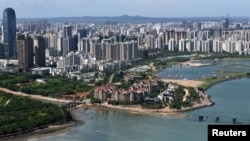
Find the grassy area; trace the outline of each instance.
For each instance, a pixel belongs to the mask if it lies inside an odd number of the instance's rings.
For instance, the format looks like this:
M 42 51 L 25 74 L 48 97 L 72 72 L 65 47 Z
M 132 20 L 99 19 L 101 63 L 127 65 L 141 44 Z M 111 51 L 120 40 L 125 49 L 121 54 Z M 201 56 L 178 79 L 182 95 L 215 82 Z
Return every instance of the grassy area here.
M 203 79 L 200 80 L 205 82 L 202 86 L 198 87 L 204 90 L 208 89 L 209 88 L 215 84 L 217 84 L 217 83 L 229 80 L 236 79 L 244 77 L 246 77 L 246 73 L 231 73 L 230 75 L 221 77 L 214 77 Z

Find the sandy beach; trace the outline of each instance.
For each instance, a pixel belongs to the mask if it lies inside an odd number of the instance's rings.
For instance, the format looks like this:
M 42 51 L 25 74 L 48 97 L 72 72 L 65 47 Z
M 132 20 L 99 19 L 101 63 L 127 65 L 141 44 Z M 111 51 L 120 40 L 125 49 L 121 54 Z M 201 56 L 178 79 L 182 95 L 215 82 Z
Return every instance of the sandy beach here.
M 215 64 L 215 61 L 213 60 L 191 60 L 184 63 L 184 64 L 189 66 L 192 67 L 199 67 L 213 65 Z
M 191 87 L 195 87 L 196 88 L 202 85 L 203 84 L 205 83 L 203 81 L 191 80 L 184 80 L 170 79 L 162 79 L 164 83 L 165 81 L 167 83 L 171 82 L 176 83 L 180 85 Z

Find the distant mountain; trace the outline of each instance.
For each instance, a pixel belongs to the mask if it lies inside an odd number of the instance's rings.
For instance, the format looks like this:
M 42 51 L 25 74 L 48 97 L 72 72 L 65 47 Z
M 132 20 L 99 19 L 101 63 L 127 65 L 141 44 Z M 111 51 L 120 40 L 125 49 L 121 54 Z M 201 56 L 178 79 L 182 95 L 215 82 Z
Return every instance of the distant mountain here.
M 151 17 L 135 16 L 123 15 L 121 16 L 110 17 L 106 16 L 93 16 L 73 17 L 64 17 L 44 18 L 19 18 L 18 17 L 17 22 L 21 22 L 25 20 L 46 20 L 50 22 L 71 22 L 75 23 L 84 22 L 103 23 L 108 21 L 112 21 L 120 23 L 146 23 L 151 22 L 155 23 L 162 22 L 182 22 L 190 20 L 195 22 L 208 21 L 221 21 L 223 17 Z M 229 17 L 229 20 L 232 21 L 239 21 L 244 22 L 249 21 L 249 17 Z

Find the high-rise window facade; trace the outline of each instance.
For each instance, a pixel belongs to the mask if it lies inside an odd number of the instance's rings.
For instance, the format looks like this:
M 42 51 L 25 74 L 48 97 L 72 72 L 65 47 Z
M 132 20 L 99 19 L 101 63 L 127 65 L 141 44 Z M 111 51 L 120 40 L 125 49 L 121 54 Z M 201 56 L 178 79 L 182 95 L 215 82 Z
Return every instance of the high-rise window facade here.
M 16 50 L 16 16 L 15 11 L 11 8 L 6 8 L 3 13 L 3 40 L 4 46 L 1 54 L 1 58 L 9 59 L 10 58 L 15 58 L 17 57 Z

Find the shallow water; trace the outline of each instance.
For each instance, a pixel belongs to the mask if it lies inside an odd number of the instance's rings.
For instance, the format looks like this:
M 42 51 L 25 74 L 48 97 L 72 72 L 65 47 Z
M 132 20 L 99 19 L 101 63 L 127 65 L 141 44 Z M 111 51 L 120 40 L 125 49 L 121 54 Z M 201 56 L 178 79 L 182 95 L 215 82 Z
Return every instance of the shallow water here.
M 194 110 L 187 113 L 190 116 L 186 117 L 181 116 L 179 117 L 167 116 L 145 115 L 135 114 L 124 112 L 103 110 L 101 111 L 88 110 L 84 113 L 82 109 L 76 112 L 80 120 L 85 121 L 85 124 L 82 124 L 73 128 L 67 132 L 47 137 L 28 138 L 29 141 L 118 141 L 167 141 L 179 141 L 183 140 L 188 141 L 207 141 L 207 126 L 210 124 L 232 124 L 232 119 L 236 117 L 238 124 L 250 124 L 250 86 L 249 88 L 250 79 L 246 78 L 241 78 L 243 79 L 232 80 L 220 83 L 207 90 L 206 93 L 211 96 L 211 100 L 216 103 L 213 106 Z M 186 68 L 177 68 L 173 67 L 167 68 L 157 75 L 162 76 L 169 74 L 178 74 L 183 76 L 188 79 L 196 79 L 204 75 L 211 75 L 216 74 L 219 70 L 221 71 L 250 72 L 250 61 L 219 61 L 216 65 L 200 67 Z M 204 121 L 200 122 L 199 123 L 198 118 L 200 115 L 204 116 Z M 214 121 L 216 117 L 220 117 L 220 123 L 215 123 Z
M 76 127 L 69 131 L 63 134 L 40 138 L 29 139 L 29 141 L 81 141 L 132 141 L 167 141 L 165 140 L 178 141 L 182 140 L 189 141 L 207 141 L 207 124 L 232 124 L 232 119 L 237 117 L 237 121 L 241 124 L 250 124 L 250 97 L 248 84 L 250 84 L 250 79 L 244 78 L 242 79 L 232 80 L 217 84 L 205 92 L 212 97 L 210 99 L 216 103 L 215 106 L 198 109 L 188 112 L 189 117 L 182 117 L 147 115 L 133 114 L 125 112 L 111 111 L 97 111 L 89 110 L 84 114 L 79 112 L 80 119 L 86 121 L 86 123 Z M 199 122 L 197 118 L 201 115 L 205 116 L 204 121 Z M 215 123 L 214 120 L 218 115 L 220 118 L 220 123 Z

